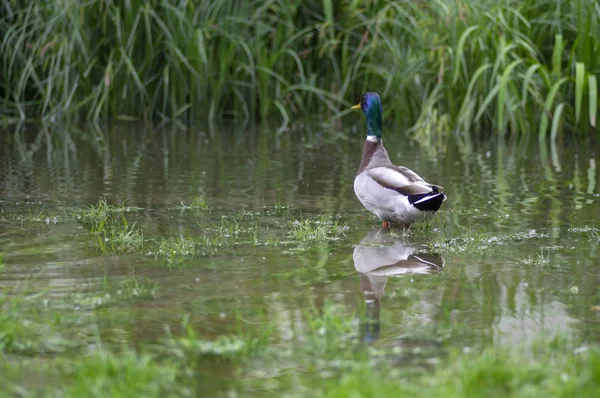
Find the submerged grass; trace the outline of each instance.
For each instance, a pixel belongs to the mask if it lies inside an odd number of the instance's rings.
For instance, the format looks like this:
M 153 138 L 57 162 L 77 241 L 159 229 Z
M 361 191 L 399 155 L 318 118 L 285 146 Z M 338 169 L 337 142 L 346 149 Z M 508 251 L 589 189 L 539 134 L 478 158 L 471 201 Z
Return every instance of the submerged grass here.
M 0 368 L 6 378 L 0 390 L 10 396 L 28 396 L 93 397 L 119 397 L 142 396 L 147 397 L 186 396 L 186 390 L 177 383 L 177 368 L 167 361 L 158 361 L 156 356 L 144 353 L 140 355 L 131 350 L 120 353 L 115 353 L 101 347 L 97 352 L 68 359 L 64 358 L 36 362 L 25 365 L 12 361 L 0 362 Z M 52 377 L 41 384 L 34 381 L 40 376 Z
M 159 349 L 164 351 L 165 354 L 178 359 L 186 366 L 197 363 L 208 358 L 216 359 L 241 360 L 264 353 L 268 346 L 271 335 L 270 329 L 264 328 L 252 333 L 240 333 L 236 335 L 223 335 L 211 340 L 205 339 L 198 335 L 196 331 L 188 324 L 190 317 L 186 317 L 183 322 L 183 327 L 185 331 L 184 336 L 174 337 L 170 335 L 165 341 L 163 347 Z
M 42 319 L 34 313 L 27 313 L 23 311 L 24 306 L 22 299 L 10 299 L 0 293 L 0 352 L 26 354 L 44 354 L 62 352 L 72 344 L 56 330 L 62 321 L 59 315 L 53 319 Z
M 123 203 L 116 205 L 109 204 L 106 199 L 102 197 L 95 205 L 88 206 L 81 210 L 77 215 L 77 219 L 82 221 L 83 223 L 92 227 L 92 229 L 101 229 L 106 222 L 116 215 L 121 215 L 126 213 L 139 211 L 143 209 L 135 206 L 127 206 Z
M 49 225 L 55 225 L 72 221 L 76 218 L 76 215 L 71 212 L 64 210 L 60 212 L 48 211 L 43 208 L 32 209 L 28 205 L 26 213 L 16 212 L 2 212 L 0 218 L 0 222 L 10 222 L 22 225 L 31 224 L 37 224 L 41 223 Z
M 432 373 L 424 372 L 409 383 L 397 370 L 379 371 L 367 366 L 363 366 L 345 375 L 338 381 L 329 384 L 327 388 L 321 390 L 322 396 L 328 397 L 367 396 L 371 397 L 392 395 L 401 397 L 416 396 L 424 397 L 439 396 L 455 396 L 468 397 L 485 396 L 508 397 L 512 396 L 533 397 L 549 394 L 559 397 L 579 396 L 584 397 L 594 397 L 600 384 L 598 377 L 600 370 L 600 349 L 587 347 L 574 348 L 551 342 L 540 344 L 538 350 L 532 354 L 517 347 L 511 348 L 489 348 L 480 353 L 465 354 L 455 350 L 443 365 L 437 366 Z
M 81 221 L 90 228 L 92 234 L 97 237 L 97 241 L 101 250 L 105 253 L 112 252 L 118 253 L 139 251 L 143 246 L 144 240 L 141 230 L 135 224 L 129 224 L 124 214 L 130 212 L 142 210 L 136 207 L 122 205 L 112 205 L 108 204 L 105 198 L 101 198 L 96 205 L 88 206 L 77 215 L 77 219 Z
M 155 357 L 147 354 L 138 355 L 131 350 L 121 354 L 116 354 L 102 350 L 94 354 L 71 361 L 60 363 L 61 375 L 65 381 L 65 387 L 57 388 L 60 395 L 68 397 L 79 397 L 83 396 L 102 397 L 110 396 L 116 397 L 138 396 L 161 397 L 169 393 L 173 394 L 181 390 L 177 383 L 177 369 L 167 363 L 159 363 Z
M 197 390 L 207 394 L 212 387 L 197 382 L 199 372 L 205 372 L 207 365 L 216 367 L 225 361 L 236 366 L 236 380 L 228 385 L 231 391 L 244 396 L 261 396 L 268 390 L 278 396 L 301 391 L 303 395 L 323 397 L 370 396 L 391 394 L 395 396 L 540 396 L 550 393 L 554 396 L 595 396 L 600 385 L 600 346 L 579 344 L 575 339 L 540 339 L 531 346 L 473 348 L 469 350 L 453 343 L 446 344 L 447 351 L 436 352 L 435 360 L 423 365 L 393 361 L 394 352 L 364 344 L 360 338 L 360 317 L 343 305 L 327 301 L 320 308 L 313 307 L 304 314 L 305 323 L 299 323 L 292 337 L 282 341 L 274 336 L 267 319 L 238 334 L 207 338 L 198 333 L 185 318 L 183 323 L 184 335 L 176 336 L 169 334 L 160 343 L 142 345 L 137 351 L 127 347 L 114 348 L 98 344 L 94 352 L 80 352 L 87 344 L 79 345 L 64 338 L 64 325 L 57 323 L 49 334 L 40 319 L 29 323 L 21 321 L 18 331 L 7 325 L 23 318 L 23 301 L 0 296 L 2 307 L 0 314 L 0 350 L 12 356 L 0 356 L 0 370 L 4 377 L 0 392 L 25 396 L 187 396 Z M 58 336 L 54 355 L 31 363 L 23 354 L 49 352 L 26 341 L 48 342 L 48 336 Z M 64 349 L 69 346 L 74 347 L 72 352 Z
M 328 302 L 323 307 L 322 311 L 318 311 L 314 308 L 306 314 L 308 328 L 305 332 L 299 331 L 298 341 L 302 348 L 300 352 L 311 361 L 334 361 L 349 360 L 353 362 L 366 357 L 367 350 L 360 340 L 359 325 L 359 318 L 348 312 L 343 306 Z
M 121 223 L 103 224 L 97 228 L 92 230 L 92 233 L 97 236 L 97 241 L 100 248 L 104 253 L 113 252 L 119 253 L 140 251 L 143 247 L 144 239 L 142 234 L 139 228 L 136 228 L 135 223 L 130 226 L 125 217 L 121 214 L 120 219 Z
M 426 2 L 389 1 L 364 3 L 353 1 L 338 3 L 314 0 L 294 4 L 280 0 L 187 0 L 172 4 L 161 0 L 106 3 L 100 0 L 31 2 L 0 0 L 0 46 L 0 123 L 15 123 L 40 117 L 53 121 L 78 116 L 91 120 L 111 118 L 172 120 L 205 117 L 212 121 L 225 116 L 248 118 L 279 116 L 285 126 L 293 116 L 319 112 L 338 113 L 357 101 L 363 91 L 374 90 L 383 94 L 386 116 L 412 125 L 411 133 L 422 140 L 433 140 L 453 129 L 467 141 L 470 135 L 489 135 L 491 131 L 553 138 L 565 131 L 584 133 L 596 130 L 598 107 L 598 79 L 600 52 L 600 4 L 598 0 L 455 1 L 437 0 Z
M 175 267 L 180 266 L 190 259 L 216 255 L 221 250 L 241 245 L 252 247 L 264 246 L 271 247 L 279 245 L 294 246 L 293 252 L 304 251 L 314 249 L 321 249 L 329 243 L 340 239 L 348 229 L 347 224 L 340 221 L 339 216 L 315 216 L 296 219 L 288 215 L 284 208 L 270 213 L 270 215 L 283 214 L 276 224 L 283 228 L 286 239 L 276 236 L 270 231 L 268 226 L 259 226 L 257 213 L 243 211 L 233 216 L 222 216 L 219 223 L 204 227 L 202 233 L 198 236 L 182 235 L 175 237 L 162 238 L 159 242 L 155 255 L 163 260 L 168 267 Z
M 81 319 L 73 320 L 67 316 L 66 310 L 89 310 L 110 307 L 115 307 L 141 300 L 154 299 L 157 284 L 149 280 L 139 281 L 133 277 L 119 282 L 112 284 L 105 278 L 102 290 L 92 293 L 84 293 L 70 294 L 63 297 L 46 297 L 42 294 L 24 297 L 0 295 L 0 352 L 27 355 L 39 355 L 56 354 L 75 349 L 81 342 L 72 340 L 72 328 L 81 327 Z
M 319 217 L 313 217 L 293 220 L 289 222 L 288 227 L 289 232 L 288 235 L 296 242 L 305 247 L 322 245 L 332 241 L 340 239 L 348 229 L 347 224 L 340 221 L 339 217 L 323 215 Z
M 440 235 L 434 237 L 425 244 L 431 249 L 438 251 L 442 250 L 449 253 L 464 252 L 469 252 L 473 253 L 482 252 L 493 247 L 508 245 L 531 240 L 549 238 L 548 232 L 542 232 L 535 229 L 528 229 L 527 231 L 517 232 L 511 232 L 500 234 L 494 234 L 480 233 L 475 231 L 469 230 L 458 236 L 448 239 Z
M 184 204 L 182 200 L 180 204 L 180 205 L 175 208 L 182 211 L 188 210 L 191 210 L 201 212 L 206 212 L 210 211 L 210 209 L 205 200 L 202 196 L 196 196 L 189 205 Z
M 80 310 L 85 310 L 103 308 L 113 306 L 124 303 L 131 303 L 140 300 L 154 299 L 158 284 L 147 279 L 141 282 L 133 277 L 120 282 L 117 284 L 112 284 L 105 278 L 102 292 L 90 293 L 80 293 L 72 295 L 67 299 L 70 307 Z
M 225 244 L 219 237 L 212 238 L 204 236 L 199 238 L 185 237 L 182 235 L 178 237 L 162 238 L 156 253 L 157 257 L 162 258 L 164 262 L 169 268 L 173 267 L 180 266 L 188 259 L 196 257 L 201 257 L 210 256 L 216 254 L 220 248 Z

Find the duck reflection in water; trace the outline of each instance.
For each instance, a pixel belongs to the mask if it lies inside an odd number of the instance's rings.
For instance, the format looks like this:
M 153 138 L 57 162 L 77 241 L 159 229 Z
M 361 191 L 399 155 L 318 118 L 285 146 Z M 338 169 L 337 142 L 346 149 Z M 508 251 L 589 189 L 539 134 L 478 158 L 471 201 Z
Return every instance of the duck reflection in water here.
M 393 236 L 387 230 L 376 230 L 368 233 L 355 248 L 353 254 L 354 265 L 360 276 L 360 285 L 366 305 L 366 318 L 363 331 L 363 340 L 369 344 L 379 339 L 380 329 L 380 301 L 384 294 L 388 277 L 399 276 L 410 274 L 427 274 L 439 272 L 444 268 L 444 260 L 439 254 L 419 251 L 419 245 L 406 243 Z

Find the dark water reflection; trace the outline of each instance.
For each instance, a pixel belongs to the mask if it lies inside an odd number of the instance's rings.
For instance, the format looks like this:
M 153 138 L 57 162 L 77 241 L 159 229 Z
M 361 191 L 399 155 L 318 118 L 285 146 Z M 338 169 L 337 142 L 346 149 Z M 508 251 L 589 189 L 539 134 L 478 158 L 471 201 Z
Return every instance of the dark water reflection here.
M 369 315 L 378 319 L 383 327 L 370 330 L 370 339 L 383 346 L 417 338 L 440 341 L 441 337 L 459 344 L 524 342 L 542 334 L 575 333 L 593 341 L 599 338 L 600 273 L 600 200 L 596 162 L 600 147 L 596 143 L 582 142 L 540 146 L 536 142 L 459 144 L 452 138 L 436 146 L 419 146 L 399 134 L 387 134 L 384 139 L 392 160 L 415 169 L 429 180 L 444 185 L 449 198 L 435 220 L 434 244 L 426 237 L 405 236 L 388 247 L 380 260 L 374 253 L 357 262 L 357 253 L 379 223 L 361 208 L 351 188 L 364 140 L 361 125 L 357 130 L 315 123 L 278 134 L 269 128 L 225 127 L 212 137 L 202 126 L 188 131 L 147 128 L 125 124 L 86 132 L 46 130 L 1 134 L 0 161 L 0 247 L 6 264 L 0 275 L 0 289 L 12 292 L 45 292 L 50 307 L 69 294 L 98 291 L 105 277 L 112 280 L 130 277 L 147 278 L 159 284 L 155 299 L 93 311 L 107 339 L 115 339 L 115 328 L 131 341 L 151 341 L 164 335 L 164 324 L 178 325 L 185 314 L 191 314 L 191 323 L 207 338 L 235 330 L 238 315 L 249 325 L 265 316 L 276 330 L 275 337 L 284 341 L 303 323 L 302 315 L 309 302 L 323 303 L 327 299 L 355 306 L 367 299 Z M 181 269 L 168 270 L 151 253 L 162 236 L 201 235 L 204 227 L 218 224 L 221 217 L 253 211 L 261 217 L 239 223 L 258 227 L 285 241 L 281 216 L 266 211 L 277 204 L 292 208 L 296 215 L 335 213 L 349 226 L 345 236 L 321 251 L 295 252 L 284 246 L 237 245 L 213 256 L 188 260 Z M 60 211 L 96 203 L 102 195 L 111 203 L 123 202 L 143 208 L 130 218 L 142 226 L 145 240 L 143 253 L 102 255 L 95 241 L 79 223 L 61 220 Z M 41 211 L 58 213 L 57 218 L 32 224 L 15 222 L 11 215 Z M 201 194 L 213 211 L 200 215 L 173 207 L 190 202 Z M 379 269 L 387 255 L 393 257 L 395 268 Z M 411 271 L 397 278 L 388 275 Z
M 360 287 L 365 301 L 366 311 L 364 331 L 364 341 L 371 343 L 379 338 L 381 325 L 380 314 L 380 302 L 385 293 L 385 288 L 389 278 L 418 274 L 428 274 L 442 271 L 444 264 L 443 258 L 438 253 L 419 252 L 420 247 L 392 237 L 386 230 L 376 230 L 368 233 L 354 249 L 353 256 L 354 265 L 360 277 Z

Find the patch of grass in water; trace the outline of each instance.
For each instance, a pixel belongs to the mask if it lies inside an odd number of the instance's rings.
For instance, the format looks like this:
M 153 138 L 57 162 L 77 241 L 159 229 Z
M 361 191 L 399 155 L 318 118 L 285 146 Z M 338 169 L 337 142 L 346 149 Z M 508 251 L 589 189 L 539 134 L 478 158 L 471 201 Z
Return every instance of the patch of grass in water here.
M 161 346 L 145 345 L 139 354 L 128 348 L 118 354 L 99 345 L 95 353 L 31 361 L 43 383 L 21 383 L 24 379 L 17 368 L 23 360 L 11 358 L 12 365 L 0 358 L 0 370 L 4 378 L 0 390 L 10 395 L 75 396 L 189 396 L 196 387 L 211 392 L 212 384 L 197 386 L 197 373 L 206 368 L 208 359 L 229 361 L 235 369 L 230 390 L 242 396 L 255 395 L 265 391 L 285 397 L 288 393 L 319 397 L 376 396 L 421 396 L 426 397 L 449 396 L 522 396 L 527 397 L 548 396 L 595 396 L 600 386 L 600 345 L 587 346 L 578 344 L 572 340 L 544 339 L 533 345 L 479 349 L 453 348 L 442 358 L 424 365 L 406 364 L 398 367 L 393 361 L 385 360 L 387 353 L 364 345 L 359 338 L 360 321 L 356 314 L 343 306 L 326 302 L 322 309 L 311 308 L 292 337 L 283 342 L 272 339 L 270 328 L 262 326 L 255 331 L 206 340 L 188 326 L 190 322 L 184 321 L 185 334 L 180 337 L 168 336 Z
M 542 252 L 534 256 L 529 256 L 525 258 L 524 258 L 522 262 L 526 265 L 534 267 L 541 267 L 539 268 L 547 267 L 550 263 L 550 258 L 548 254 L 545 254 Z
M 109 282 L 105 280 L 104 288 L 101 293 L 93 294 L 84 294 L 80 293 L 71 296 L 70 299 L 75 309 L 95 309 L 107 307 L 115 305 L 119 303 L 128 302 L 133 302 L 139 300 L 146 300 L 154 298 L 158 284 L 147 279 L 141 283 L 135 278 L 130 278 L 120 282 L 117 286 L 111 286 Z
M 91 396 L 96 397 L 164 397 L 173 392 L 177 397 L 185 391 L 177 381 L 177 368 L 166 361 L 158 361 L 156 357 L 146 354 L 137 354 L 132 351 L 116 354 L 102 349 L 91 355 L 84 355 L 72 360 L 60 361 L 56 364 L 60 370 L 60 376 L 63 386 L 50 389 L 54 396 L 77 397 Z
M 142 210 L 142 208 L 134 206 L 127 206 L 123 203 L 116 205 L 108 204 L 106 198 L 100 198 L 97 204 L 86 207 L 77 214 L 77 219 L 82 221 L 85 224 L 89 226 L 93 229 L 97 229 L 101 225 L 112 219 L 116 215 L 132 212 L 136 212 Z
M 469 230 L 461 236 L 456 237 L 449 239 L 443 239 L 426 243 L 431 249 L 438 250 L 442 250 L 450 252 L 481 252 L 495 246 L 499 246 L 509 244 L 513 244 L 516 242 L 522 242 L 534 239 L 544 239 L 550 236 L 548 233 L 539 232 L 534 229 L 530 229 L 522 232 L 513 232 L 496 235 L 492 235 L 476 232 Z
M 359 318 L 353 315 L 349 315 L 343 306 L 326 302 L 323 308 L 322 314 L 320 314 L 313 308 L 306 316 L 308 326 L 306 334 L 299 334 L 297 341 L 299 345 L 298 349 L 307 357 L 313 360 L 338 361 L 342 359 L 355 361 L 359 358 L 363 358 L 366 354 L 365 346 L 361 343 L 359 329 Z
M 77 214 L 77 219 L 90 228 L 91 233 L 96 236 L 99 246 L 103 253 L 116 252 L 114 253 L 137 252 L 143 247 L 144 240 L 140 228 L 136 227 L 135 223 L 130 224 L 125 217 L 125 213 L 138 211 L 142 209 L 134 206 L 127 206 L 123 203 L 119 205 L 112 205 L 108 204 L 105 198 L 101 198 L 96 205 L 87 207 Z
M 301 248 L 308 248 L 327 244 L 328 242 L 339 240 L 349 228 L 346 223 L 341 223 L 338 217 L 322 215 L 323 216 L 293 220 L 288 223 L 288 235 L 295 242 L 299 243 Z
M 116 252 L 114 253 L 136 252 L 142 249 L 144 241 L 143 235 L 140 229 L 136 227 L 135 223 L 130 225 L 124 215 L 120 214 L 116 222 L 102 223 L 92 229 L 91 233 L 97 237 L 99 246 L 103 253 Z
M 263 215 L 260 211 L 251 211 L 243 209 L 235 214 L 235 218 L 240 221 L 244 221 L 257 220 Z
M 37 224 L 41 223 L 49 225 L 54 225 L 74 220 L 77 216 L 72 212 L 65 210 L 61 212 L 48 212 L 43 209 L 32 209 L 27 206 L 27 213 L 2 213 L 0 221 L 15 222 L 21 225 L 32 224 Z
M 178 237 L 162 238 L 158 243 L 158 248 L 154 255 L 162 258 L 169 267 L 178 266 L 190 258 L 216 255 L 219 249 L 239 245 L 264 246 L 274 246 L 282 242 L 280 238 L 269 232 L 269 227 L 261 229 L 257 226 L 260 213 L 242 212 L 233 216 L 222 216 L 219 224 L 203 228 L 203 237 Z M 114 252 L 118 253 L 129 252 L 136 252 L 142 249 L 145 241 L 140 229 L 135 224 L 130 224 L 123 213 L 140 210 L 140 208 L 121 205 L 109 205 L 103 197 L 96 205 L 88 207 L 76 217 L 90 228 L 91 233 L 97 237 L 99 246 L 104 253 Z M 298 244 L 297 250 L 302 251 L 321 246 L 340 239 L 348 228 L 347 223 L 341 223 L 338 216 L 322 216 L 289 221 L 283 220 L 286 235 L 293 240 L 284 243 Z M 250 220 L 255 223 L 242 222 Z
M 439 233 L 445 231 L 447 222 L 442 226 L 439 225 L 439 221 L 435 219 L 431 220 L 427 220 L 411 224 L 408 228 L 390 228 L 389 233 L 392 237 L 401 238 L 430 238 Z
M 244 359 L 261 353 L 267 348 L 270 337 L 270 329 L 263 329 L 259 332 L 251 333 L 241 333 L 238 335 L 223 335 L 211 340 L 207 340 L 200 337 L 191 326 L 188 325 L 189 317 L 186 317 L 183 322 L 183 326 L 186 331 L 184 336 L 174 338 L 170 336 L 165 343 L 164 350 L 167 355 L 183 359 L 187 362 L 194 362 L 208 357 L 226 359 Z
M 261 230 L 256 222 L 251 224 L 240 222 L 245 217 L 243 212 L 241 218 L 237 216 L 222 216 L 219 224 L 205 228 L 202 236 L 198 237 L 180 236 L 161 239 L 155 256 L 162 258 L 166 265 L 170 267 L 181 266 L 187 259 L 210 256 L 217 254 L 219 250 L 239 245 L 262 246 L 275 246 L 281 242 L 269 232 L 268 228 Z M 345 223 L 340 223 L 338 219 L 334 217 L 322 216 L 318 218 L 308 218 L 301 220 L 294 220 L 285 224 L 287 236 L 293 240 L 284 243 L 299 244 L 298 250 L 302 251 L 325 244 L 331 241 L 339 240 L 348 228 Z M 250 219 L 254 220 L 254 213 L 247 213 L 251 215 Z
M 9 299 L 0 293 L 0 352 L 6 352 L 24 354 L 31 354 L 54 353 L 62 352 L 67 348 L 72 346 L 71 342 L 67 341 L 56 331 L 56 327 L 60 325 L 62 319 L 58 316 L 50 321 L 46 320 L 42 321 L 40 317 L 28 314 L 23 310 L 22 299 Z
M 221 217 L 220 225 L 214 225 L 211 229 L 217 240 L 224 241 L 228 240 L 237 241 L 243 239 L 246 237 L 255 235 L 258 229 L 258 225 L 246 226 L 242 225 L 235 216 L 231 217 L 225 217 Z
M 9 297 L 0 293 L 0 352 L 34 355 L 64 352 L 76 347 L 76 343 L 66 335 L 71 324 L 62 315 L 56 308 L 49 308 L 47 299 L 41 300 L 41 293 L 34 296 L 16 297 Z M 154 298 L 157 284 L 148 280 L 141 282 L 134 278 L 129 278 L 113 286 L 105 281 L 103 294 L 79 294 L 66 296 L 67 305 L 75 309 L 93 309 L 111 306 L 121 303 Z M 60 307 L 62 311 L 64 306 L 61 301 Z
M 600 228 L 585 226 L 583 227 L 572 227 L 567 230 L 571 233 L 582 233 L 587 235 L 589 240 L 593 242 L 600 242 Z
M 211 210 L 203 197 L 198 195 L 192 201 L 189 205 L 184 204 L 182 200 L 180 204 L 180 205 L 175 208 L 178 210 L 184 211 L 187 210 L 191 210 L 201 212 L 208 212 Z
M 275 239 L 269 235 L 267 230 L 261 235 L 257 224 L 249 225 L 240 222 L 238 216 L 222 216 L 219 225 L 214 225 L 205 229 L 203 235 L 198 237 L 183 236 L 164 238 L 160 240 L 156 256 L 162 258 L 166 265 L 170 267 L 174 267 L 179 266 L 189 259 L 194 258 L 212 256 L 218 253 L 219 250 L 237 245 L 266 246 L 272 246 L 276 244 Z
M 474 352 L 469 353 L 453 350 L 450 356 L 432 370 L 423 371 L 409 379 L 403 376 L 403 369 L 375 369 L 369 366 L 362 366 L 334 381 L 328 383 L 327 387 L 323 389 L 317 388 L 317 396 L 333 397 L 362 396 L 376 396 L 393 392 L 393 396 L 406 397 L 411 396 L 434 397 L 450 396 L 471 397 L 487 396 L 504 397 L 517 396 L 521 397 L 556 396 L 596 396 L 600 383 L 600 349 L 583 347 L 572 349 L 564 346 L 543 342 L 533 354 L 521 347 L 505 348 L 489 347 L 480 353 Z
M 290 205 L 286 205 L 281 202 L 277 201 L 271 206 L 263 206 L 264 215 L 269 216 L 280 216 L 285 218 L 290 212 L 298 211 L 297 207 Z
M 161 258 L 169 268 L 179 266 L 189 259 L 196 257 L 203 257 L 213 255 L 224 245 L 223 241 L 218 237 L 212 237 L 204 236 L 196 238 L 186 237 L 182 235 L 178 237 L 163 238 L 160 242 L 156 255 Z

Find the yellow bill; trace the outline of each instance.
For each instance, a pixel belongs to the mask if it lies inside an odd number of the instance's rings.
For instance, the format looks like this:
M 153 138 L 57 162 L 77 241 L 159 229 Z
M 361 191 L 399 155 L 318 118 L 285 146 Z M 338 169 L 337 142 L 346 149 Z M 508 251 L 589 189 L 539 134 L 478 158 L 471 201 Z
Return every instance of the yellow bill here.
M 359 103 L 355 105 L 350 108 L 352 110 L 356 110 L 361 109 L 361 104 Z

